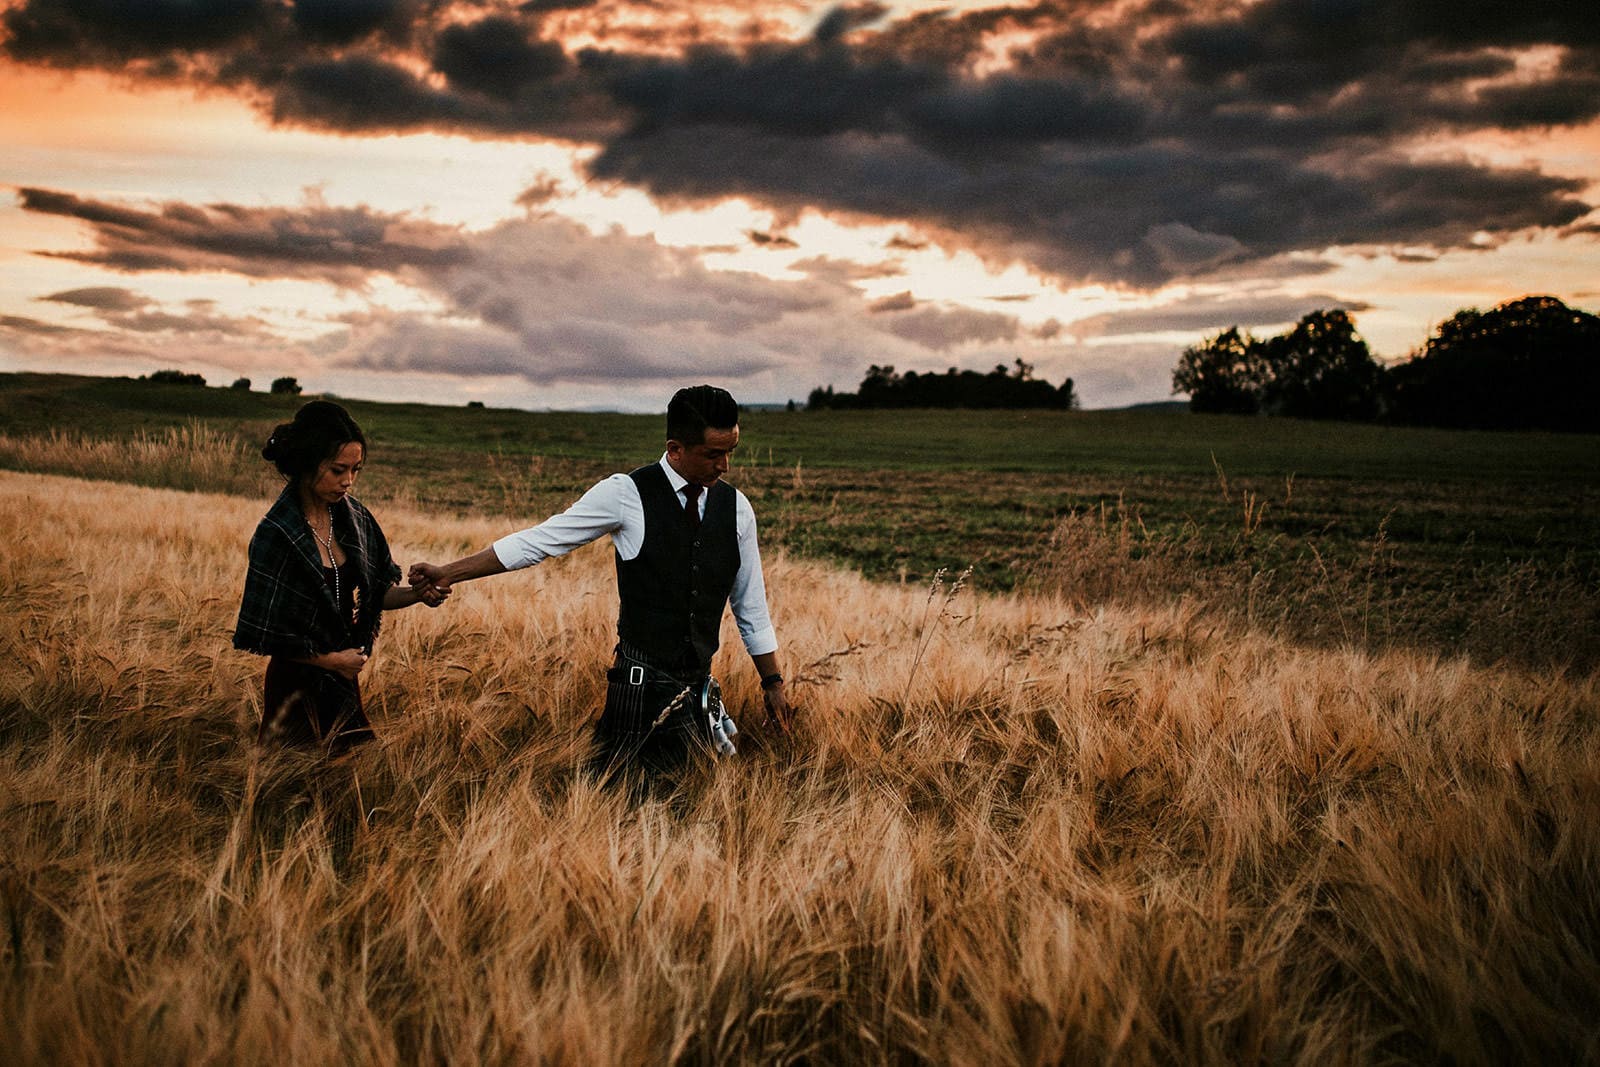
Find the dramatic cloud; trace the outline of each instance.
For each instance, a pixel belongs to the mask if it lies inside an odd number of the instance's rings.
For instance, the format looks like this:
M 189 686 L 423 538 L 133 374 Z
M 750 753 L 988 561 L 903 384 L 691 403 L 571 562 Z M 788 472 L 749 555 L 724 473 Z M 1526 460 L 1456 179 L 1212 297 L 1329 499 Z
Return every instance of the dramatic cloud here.
M 170 315 L 155 309 L 124 315 L 108 313 L 101 316 L 106 328 L 82 328 L 22 316 L 0 315 L 0 353 L 28 354 L 56 369 L 74 368 L 104 360 L 126 360 L 147 368 L 197 362 L 248 373 L 281 367 L 298 372 L 315 365 L 303 347 L 283 339 L 258 320 L 233 318 L 197 312 L 184 315 Z
M 45 301 L 69 305 L 89 310 L 105 323 L 118 329 L 138 333 L 156 333 L 245 337 L 269 336 L 271 332 L 260 318 L 244 318 L 216 314 L 214 301 L 197 299 L 184 302 L 185 313 L 175 314 L 161 310 L 151 298 L 121 287 L 88 287 L 60 292 L 39 298 Z
M 963 308 L 921 307 L 892 315 L 887 324 L 889 330 L 897 336 L 913 342 L 925 348 L 942 353 L 975 342 L 1013 341 L 1020 332 L 1015 317 Z
M 42 300 L 115 313 L 136 311 L 149 305 L 150 300 L 126 288 L 101 286 L 81 288 L 54 293 L 40 298 Z
M 957 309 L 918 309 L 905 316 L 870 317 L 860 292 L 841 280 L 818 277 L 796 282 L 705 268 L 693 253 L 616 232 L 597 235 L 560 218 L 509 222 L 473 238 L 469 263 L 427 273 L 427 284 L 450 308 L 459 326 L 419 331 L 415 322 L 372 323 L 354 333 L 350 357 L 365 367 L 459 373 L 514 374 L 534 383 L 673 380 L 692 367 L 736 381 L 765 375 L 795 386 L 857 375 L 866 364 L 885 358 L 926 365 L 967 344 L 1016 334 L 1012 319 Z
M 1081 338 L 1179 332 L 1186 334 L 1218 331 L 1231 327 L 1253 330 L 1295 322 L 1311 311 L 1338 307 L 1356 314 L 1369 309 L 1368 304 L 1324 293 L 1296 296 L 1271 293 L 1221 296 L 1211 295 L 1197 296 L 1157 308 L 1100 315 L 1078 320 L 1071 325 L 1070 332 Z
M 8 333 L 23 337 L 61 338 L 81 336 L 89 332 L 75 328 L 22 316 L 5 315 L 0 317 L 0 333 Z
M 452 228 L 359 208 L 334 208 L 314 204 L 302 209 L 245 207 L 231 204 L 199 206 L 173 202 L 154 208 L 131 207 L 46 189 L 26 188 L 19 191 L 24 210 L 76 219 L 89 225 L 96 244 L 92 251 L 50 253 L 54 256 L 122 271 L 179 270 L 217 270 L 265 278 L 310 278 L 358 288 L 375 272 L 397 272 L 407 268 L 438 267 L 461 261 L 466 254 L 459 232 Z
M 96 249 L 73 257 L 130 271 L 224 271 L 251 278 L 319 279 L 358 290 L 375 274 L 392 274 L 428 299 L 429 312 L 374 309 L 328 321 L 325 335 L 312 346 L 325 367 L 384 372 L 516 377 L 535 385 L 663 382 L 702 372 L 734 383 L 756 381 L 799 395 L 823 381 L 851 380 L 869 363 L 897 359 L 905 367 L 939 365 L 1019 337 L 1018 322 L 1008 315 L 905 301 L 872 307 L 849 276 L 820 267 L 798 282 L 706 268 L 697 252 L 614 231 L 597 234 L 561 216 L 520 219 L 474 233 L 361 208 L 334 210 L 314 203 L 296 210 L 171 203 L 148 209 L 31 188 L 23 193 L 23 208 L 77 219 L 89 227 Z M 102 286 L 56 292 L 40 299 L 88 312 L 108 326 L 91 337 L 136 346 L 139 334 L 192 335 L 208 354 L 222 337 L 269 338 L 272 331 L 259 319 L 221 316 L 206 301 L 190 301 L 174 312 L 129 288 Z M 29 319 L 7 325 L 12 338 L 37 340 L 51 332 L 48 324 Z
M 171 72 L 179 56 L 213 50 L 223 51 L 249 43 L 271 21 L 272 9 L 264 0 L 142 0 L 138 2 L 82 2 L 78 0 L 36 0 L 12 8 L 3 15 L 7 53 L 17 60 L 66 67 L 114 67 L 121 63 L 142 62 L 151 73 Z
M 1146 287 L 1254 270 L 1337 247 L 1405 248 L 1410 254 L 1476 247 L 1482 236 L 1575 226 L 1591 211 L 1582 182 L 1523 167 L 1421 155 L 1418 146 L 1442 136 L 1574 126 L 1600 117 L 1600 20 L 1591 4 L 1421 0 L 1028 3 L 967 12 L 898 14 L 886 3 L 838 6 L 799 37 L 734 6 L 540 0 L 518 6 L 447 0 L 151 0 L 145 3 L 24 0 L 3 14 L 4 50 L 15 62 L 85 68 L 238 92 L 279 122 L 352 133 L 430 130 L 509 138 L 563 138 L 597 146 L 592 175 L 631 183 L 666 201 L 743 197 L 793 214 L 808 209 L 905 224 L 907 248 L 930 239 L 1002 262 L 1021 260 L 1064 279 Z M 96 253 L 108 266 L 145 266 L 144 221 Z M 425 267 L 389 238 L 354 246 L 349 267 L 388 255 Z
M 395 31 L 402 30 L 415 5 L 404 0 L 294 0 L 291 17 L 296 28 L 312 40 L 336 44 L 347 44 L 380 29 Z

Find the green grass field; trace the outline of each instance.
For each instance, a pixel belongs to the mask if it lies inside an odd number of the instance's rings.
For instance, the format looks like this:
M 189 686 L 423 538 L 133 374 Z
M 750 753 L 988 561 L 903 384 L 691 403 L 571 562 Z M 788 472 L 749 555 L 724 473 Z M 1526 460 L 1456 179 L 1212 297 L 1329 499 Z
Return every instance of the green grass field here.
M 767 545 L 846 564 L 875 579 L 924 583 L 937 568 L 971 569 L 980 589 L 1053 588 L 1085 601 L 1198 599 L 1251 623 L 1273 626 L 1308 640 L 1366 646 L 1400 643 L 1540 662 L 1588 664 L 1600 660 L 1600 462 L 1600 439 L 1577 435 L 1478 433 L 1157 412 L 750 412 L 743 419 L 743 443 L 731 478 L 753 499 Z M 664 436 L 660 416 L 477 409 L 350 400 L 344 401 L 367 432 L 373 451 L 361 491 L 368 502 L 413 501 L 432 510 L 503 516 L 509 530 L 564 506 L 597 478 L 654 457 Z M 151 484 L 268 494 L 273 482 L 253 450 L 304 398 L 113 379 L 25 374 L 0 376 L 0 466 L 71 473 L 75 442 L 144 440 L 197 431 L 214 434 L 230 454 L 224 471 L 179 482 L 160 464 L 129 478 Z

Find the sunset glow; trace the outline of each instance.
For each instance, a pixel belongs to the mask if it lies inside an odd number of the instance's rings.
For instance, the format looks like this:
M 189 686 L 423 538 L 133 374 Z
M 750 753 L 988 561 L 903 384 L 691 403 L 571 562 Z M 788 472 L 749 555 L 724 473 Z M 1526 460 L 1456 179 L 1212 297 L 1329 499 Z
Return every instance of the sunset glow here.
M 1435 16 L 1398 0 L 1369 0 L 1333 33 L 1324 10 L 1281 0 L 1163 4 L 643 4 L 618 0 L 440 5 L 426 18 L 398 0 L 74 5 L 56 0 L 11 0 L 0 8 L 0 368 L 139 374 L 169 366 L 225 380 L 295 374 L 310 389 L 396 399 L 649 410 L 685 381 L 718 380 L 752 403 L 801 399 L 818 384 L 851 390 L 871 363 L 923 370 L 1028 362 L 1054 381 L 1071 375 L 1088 407 L 1168 399 L 1171 368 L 1183 347 L 1227 327 L 1274 331 L 1316 308 L 1347 307 L 1379 358 L 1400 359 L 1453 311 L 1543 292 L 1595 311 L 1600 190 L 1600 55 L 1590 15 L 1485 4 Z

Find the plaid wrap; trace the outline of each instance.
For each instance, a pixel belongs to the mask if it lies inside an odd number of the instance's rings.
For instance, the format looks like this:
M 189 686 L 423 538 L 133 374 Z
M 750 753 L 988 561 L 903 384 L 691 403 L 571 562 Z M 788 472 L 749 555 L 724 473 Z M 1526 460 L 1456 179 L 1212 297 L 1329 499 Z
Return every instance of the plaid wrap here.
M 349 496 L 332 508 L 335 536 L 360 573 L 360 613 L 354 628 L 343 618 L 324 579 L 321 558 L 292 486 L 286 488 L 259 523 L 249 545 L 249 563 L 233 643 L 235 648 L 263 655 L 303 658 L 354 646 L 370 649 L 378 634 L 384 593 L 401 578 L 378 522 L 365 507 Z

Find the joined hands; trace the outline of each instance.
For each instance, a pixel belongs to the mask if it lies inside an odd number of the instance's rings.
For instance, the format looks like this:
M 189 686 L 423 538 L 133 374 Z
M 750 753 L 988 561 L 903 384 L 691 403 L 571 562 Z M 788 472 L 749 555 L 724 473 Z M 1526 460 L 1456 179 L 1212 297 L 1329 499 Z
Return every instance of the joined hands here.
M 418 600 L 432 607 L 438 607 L 451 593 L 451 584 L 444 574 L 443 568 L 437 565 L 423 562 L 413 564 L 408 571 L 408 581 Z

